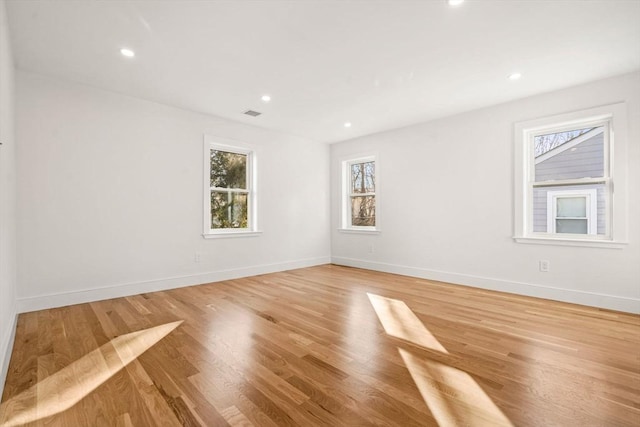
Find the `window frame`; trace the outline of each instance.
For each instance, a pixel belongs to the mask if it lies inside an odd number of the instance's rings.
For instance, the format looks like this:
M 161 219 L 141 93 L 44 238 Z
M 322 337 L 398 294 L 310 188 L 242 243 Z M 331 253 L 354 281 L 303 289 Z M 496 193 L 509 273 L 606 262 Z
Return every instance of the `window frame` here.
M 376 155 L 365 155 L 342 160 L 341 165 L 342 184 L 341 193 L 341 218 L 339 231 L 344 232 L 371 234 L 378 234 L 380 229 L 379 216 L 379 166 Z M 370 162 L 374 162 L 374 169 L 375 187 L 373 193 L 352 193 L 351 169 L 352 165 Z M 352 225 L 352 212 L 351 201 L 352 197 L 363 197 L 366 196 L 373 196 L 375 201 L 375 226 L 364 226 Z
M 625 102 L 605 106 L 516 123 L 514 138 L 514 240 L 519 243 L 596 247 L 621 248 L 627 244 L 627 117 L 627 110 Z M 605 183 L 606 229 L 605 235 L 533 232 L 533 189 L 537 187 L 582 184 Z M 604 158 L 604 177 L 535 182 L 534 136 L 538 135 L 601 125 L 605 125 Z
M 203 207 L 204 211 L 203 220 L 203 235 L 205 239 L 211 238 L 242 237 L 259 235 L 257 216 L 257 160 L 255 150 L 249 146 L 236 141 L 204 135 L 203 151 L 204 165 L 203 172 Z M 221 228 L 217 229 L 211 228 L 211 191 L 247 194 L 247 228 Z M 246 155 L 246 189 L 232 189 L 212 187 L 210 184 L 211 164 L 210 158 L 211 150 L 221 151 L 238 154 Z
M 547 192 L 547 232 L 551 234 L 556 234 L 571 235 L 571 233 L 556 233 L 556 219 L 584 219 L 579 217 L 574 218 L 562 217 L 557 217 L 557 202 L 558 198 L 580 197 L 585 197 L 585 218 L 587 221 L 587 235 L 597 235 L 597 189 L 577 189 L 573 190 L 551 190 Z

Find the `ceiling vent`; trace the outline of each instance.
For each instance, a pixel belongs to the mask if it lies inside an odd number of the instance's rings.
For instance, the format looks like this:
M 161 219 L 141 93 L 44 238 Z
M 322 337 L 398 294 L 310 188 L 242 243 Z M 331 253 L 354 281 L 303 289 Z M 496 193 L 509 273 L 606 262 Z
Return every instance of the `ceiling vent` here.
M 243 113 L 243 114 L 248 115 L 254 117 L 256 117 L 262 114 L 262 113 L 252 110 L 248 110 Z

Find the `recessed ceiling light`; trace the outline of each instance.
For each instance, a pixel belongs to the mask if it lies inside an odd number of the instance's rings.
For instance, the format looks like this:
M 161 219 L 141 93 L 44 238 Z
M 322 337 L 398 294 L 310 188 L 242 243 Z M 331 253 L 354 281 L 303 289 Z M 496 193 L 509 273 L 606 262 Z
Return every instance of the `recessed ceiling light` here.
M 128 57 L 130 58 L 135 56 L 135 52 L 132 50 L 127 48 L 124 48 L 120 49 L 120 52 L 123 56 Z
M 521 73 L 519 73 L 515 72 L 517 73 L 512 73 L 508 78 L 513 81 L 520 79 L 522 77 Z
M 345 122 L 344 125 L 345 128 L 350 128 L 352 126 L 351 122 Z
M 463 0 L 448 0 L 448 4 L 451 6 L 459 6 L 465 1 Z
M 271 96 L 266 94 L 262 96 L 261 99 L 263 102 L 267 103 L 271 100 Z

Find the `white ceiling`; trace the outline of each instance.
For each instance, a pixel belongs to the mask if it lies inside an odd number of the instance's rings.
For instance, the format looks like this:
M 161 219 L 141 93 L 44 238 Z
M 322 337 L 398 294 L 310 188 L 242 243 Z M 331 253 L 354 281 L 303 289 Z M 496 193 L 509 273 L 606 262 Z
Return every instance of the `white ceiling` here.
M 445 0 L 331 1 L 326 0 L 270 1 L 94 1 L 35 1 L 7 0 L 7 8 L 14 54 L 17 68 L 55 76 L 146 99 L 324 141 L 335 142 L 640 69 L 640 0 L 575 1 L 509 1 L 469 0 L 454 9 Z M 126 45 L 137 53 L 134 59 L 125 59 L 118 51 Z M 264 113 L 254 118 L 241 114 L 250 108 Z M 514 83 L 506 77 L 516 70 L 524 76 Z M 273 100 L 264 105 L 259 97 L 268 92 Z M 354 124 L 348 129 L 342 125 L 346 120 Z

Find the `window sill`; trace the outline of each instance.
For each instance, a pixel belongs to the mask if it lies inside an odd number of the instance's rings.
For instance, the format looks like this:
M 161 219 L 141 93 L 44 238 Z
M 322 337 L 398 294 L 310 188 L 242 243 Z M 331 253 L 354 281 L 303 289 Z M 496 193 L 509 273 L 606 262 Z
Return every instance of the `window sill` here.
M 379 229 L 371 228 L 340 228 L 337 230 L 341 233 L 354 234 L 366 234 L 373 235 L 380 234 L 380 230 Z
M 201 236 L 206 239 L 234 238 L 247 237 L 252 237 L 257 236 L 262 234 L 262 231 L 237 231 L 227 231 L 211 233 L 205 233 Z
M 627 246 L 627 242 L 607 240 L 587 239 L 576 239 L 552 237 L 530 237 L 514 236 L 513 238 L 517 243 L 534 244 L 543 245 L 562 246 L 585 247 L 621 249 Z

